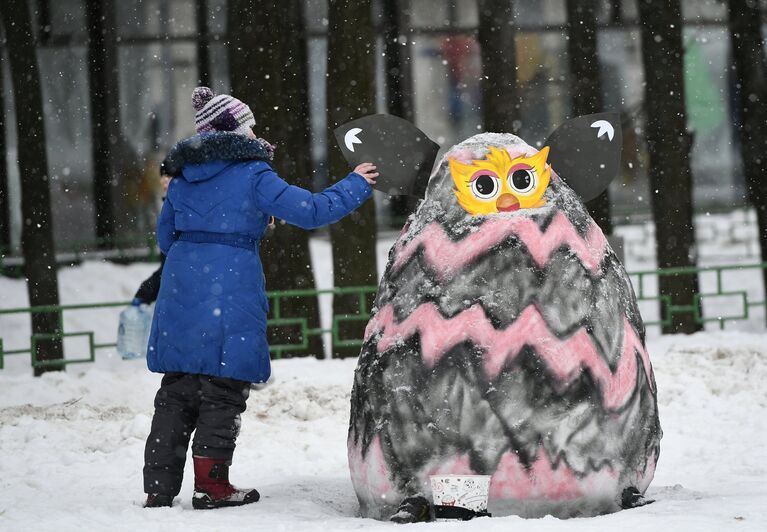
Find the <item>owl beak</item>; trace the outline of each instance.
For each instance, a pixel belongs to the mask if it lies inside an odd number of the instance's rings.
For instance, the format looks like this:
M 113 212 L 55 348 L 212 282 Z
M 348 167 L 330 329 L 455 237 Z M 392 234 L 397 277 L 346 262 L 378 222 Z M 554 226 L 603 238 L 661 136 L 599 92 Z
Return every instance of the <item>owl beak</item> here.
M 496 203 L 497 210 L 500 212 L 509 212 L 518 210 L 521 207 L 517 198 L 511 194 L 506 193 L 501 195 L 498 199 Z

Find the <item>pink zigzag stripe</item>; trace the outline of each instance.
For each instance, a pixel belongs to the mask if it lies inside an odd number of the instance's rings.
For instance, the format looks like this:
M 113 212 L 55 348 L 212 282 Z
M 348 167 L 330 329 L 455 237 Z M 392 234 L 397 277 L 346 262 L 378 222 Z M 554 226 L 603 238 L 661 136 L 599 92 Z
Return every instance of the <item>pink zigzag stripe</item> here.
M 368 324 L 365 334 L 366 340 L 379 331 L 385 332 L 376 347 L 380 353 L 419 332 L 423 361 L 429 367 L 433 367 L 448 349 L 468 340 L 485 349 L 484 368 L 489 379 L 496 378 L 507 361 L 514 360 L 526 345 L 531 346 L 559 381 L 564 388 L 579 377 L 583 368 L 588 368 L 602 391 L 605 407 L 612 409 L 620 407 L 634 390 L 637 372 L 635 351 L 640 353 L 649 386 L 653 383 L 652 370 L 647 352 L 625 316 L 622 354 L 614 374 L 602 356 L 584 327 L 565 339 L 559 339 L 550 331 L 536 305 L 529 305 L 512 324 L 503 330 L 496 330 L 479 305 L 475 305 L 448 319 L 444 318 L 433 303 L 425 303 L 417 307 L 402 323 L 396 323 L 392 304 L 386 305 Z
M 352 481 L 358 493 L 363 489 L 367 492 L 362 494 L 368 499 L 372 500 L 393 492 L 394 488 L 390 480 L 391 474 L 384 455 L 380 439 L 380 434 L 376 434 L 373 439 L 364 458 L 362 451 L 362 443 L 355 444 L 349 439 L 347 447 L 348 458 Z M 380 500 L 375 502 L 381 503 L 386 501 Z
M 596 224 L 592 222 L 585 240 L 579 235 L 572 224 L 560 211 L 554 217 L 544 233 L 533 219 L 522 216 L 497 218 L 486 222 L 478 232 L 458 242 L 453 242 L 437 222 L 430 223 L 419 234 L 406 244 L 397 243 L 397 258 L 392 266 L 395 271 L 404 266 L 420 246 L 424 246 L 424 258 L 440 279 L 450 278 L 467 264 L 474 260 L 493 246 L 502 242 L 513 235 L 522 241 L 539 267 L 545 266 L 552 252 L 566 243 L 588 269 L 596 271 L 605 252 L 607 242 L 602 232 Z

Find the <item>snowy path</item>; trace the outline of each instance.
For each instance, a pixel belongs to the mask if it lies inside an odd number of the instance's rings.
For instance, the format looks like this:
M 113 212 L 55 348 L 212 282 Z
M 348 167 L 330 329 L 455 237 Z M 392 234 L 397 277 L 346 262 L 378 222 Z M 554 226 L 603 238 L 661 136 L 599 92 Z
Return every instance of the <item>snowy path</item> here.
M 142 361 L 125 362 L 104 355 L 94 364 L 72 367 L 64 374 L 48 374 L 38 381 L 23 373 L 0 373 L 0 530 L 16 531 L 153 530 L 164 531 L 299 530 L 328 532 L 338 530 L 396 530 L 396 526 L 355 517 L 356 503 L 346 464 L 346 431 L 354 361 L 287 360 L 275 362 L 275 381 L 251 395 L 232 471 L 233 482 L 258 487 L 264 499 L 251 507 L 204 512 L 191 510 L 191 467 L 174 509 L 143 510 L 141 471 L 144 440 L 149 430 L 153 396 L 160 378 L 145 371 Z M 766 530 L 767 522 L 767 335 L 705 333 L 689 337 L 664 337 L 650 344 L 657 377 L 664 435 L 657 475 L 648 493 L 658 501 L 647 507 L 595 518 L 563 521 L 552 518 L 525 520 L 512 516 L 468 522 L 415 525 L 414 530 L 631 530 Z

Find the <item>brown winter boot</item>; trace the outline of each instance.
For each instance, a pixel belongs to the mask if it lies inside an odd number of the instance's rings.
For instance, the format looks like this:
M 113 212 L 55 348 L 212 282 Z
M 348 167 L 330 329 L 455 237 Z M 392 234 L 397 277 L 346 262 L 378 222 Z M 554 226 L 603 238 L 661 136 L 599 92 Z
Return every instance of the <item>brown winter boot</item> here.
M 228 477 L 229 465 L 226 460 L 194 456 L 195 485 L 193 499 L 193 509 L 211 509 L 224 507 L 239 506 L 259 501 L 260 495 L 256 489 L 249 490 L 237 489 L 229 483 Z

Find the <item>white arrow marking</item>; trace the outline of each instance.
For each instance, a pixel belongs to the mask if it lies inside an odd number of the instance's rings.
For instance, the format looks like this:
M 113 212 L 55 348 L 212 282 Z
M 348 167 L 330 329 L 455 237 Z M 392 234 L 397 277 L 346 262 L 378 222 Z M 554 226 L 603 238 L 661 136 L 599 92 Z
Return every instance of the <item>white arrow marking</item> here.
M 344 141 L 346 146 L 349 151 L 354 152 L 354 144 L 360 144 L 363 142 L 356 136 L 363 131 L 361 128 L 352 128 L 345 134 Z
M 592 123 L 590 127 L 595 128 L 599 128 L 597 135 L 598 138 L 607 133 L 609 141 L 612 141 L 614 134 L 614 129 L 610 122 L 603 120 L 599 120 Z

